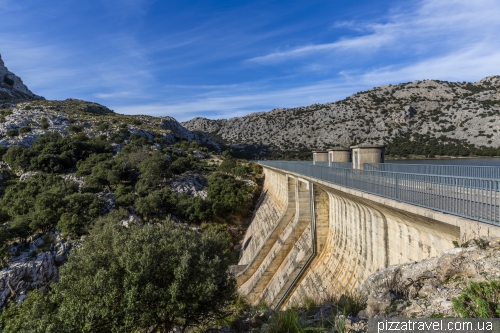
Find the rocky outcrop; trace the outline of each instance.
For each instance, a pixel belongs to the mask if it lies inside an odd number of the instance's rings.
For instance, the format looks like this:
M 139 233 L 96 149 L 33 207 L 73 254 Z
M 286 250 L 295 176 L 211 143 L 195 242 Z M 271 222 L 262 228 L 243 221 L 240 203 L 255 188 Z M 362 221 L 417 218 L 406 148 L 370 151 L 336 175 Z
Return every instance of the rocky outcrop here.
M 457 317 L 458 315 L 452 308 L 452 298 L 459 296 L 465 286 L 471 281 L 476 282 L 496 280 L 500 280 L 500 257 L 497 253 L 500 249 L 500 238 L 485 240 L 479 240 L 468 242 L 466 248 L 460 247 L 445 251 L 440 256 L 419 261 L 393 266 L 379 271 L 369 277 L 364 284 L 361 290 L 367 294 L 367 309 L 359 313 L 361 317 L 369 318 L 380 317 L 417 317 L 421 318 L 434 316 L 445 317 Z
M 62 238 L 60 232 L 55 232 L 44 235 L 38 234 L 33 236 L 28 239 L 27 243 L 21 243 L 10 247 L 10 252 L 19 254 L 9 261 L 7 265 L 0 272 L 0 310 L 10 301 L 22 302 L 27 296 L 30 290 L 37 289 L 43 291 L 50 283 L 58 281 L 59 277 L 58 270 L 58 266 L 66 262 L 71 249 L 78 244 L 69 242 Z
M 426 134 L 437 137 L 443 135 L 448 138 L 462 140 L 478 146 L 497 147 L 500 137 L 500 76 L 491 76 L 474 83 L 427 80 L 378 87 L 358 93 L 338 102 L 260 112 L 230 119 L 212 120 L 198 117 L 181 124 L 189 130 L 209 133 L 214 137 L 230 145 L 254 144 L 277 149 L 283 151 L 322 149 L 340 146 L 348 146 L 356 142 L 361 143 L 388 144 L 396 137 L 406 134 Z
M 20 77 L 9 71 L 5 65 L 0 54 L 0 102 L 17 102 L 27 100 L 39 99 L 43 99 L 43 97 L 33 94 L 23 82 Z
M 201 197 L 205 200 L 208 194 L 207 191 L 208 183 L 206 179 L 201 175 L 187 173 L 180 176 L 174 177 L 168 182 L 168 188 L 172 191 L 177 193 L 186 194 L 197 197 Z

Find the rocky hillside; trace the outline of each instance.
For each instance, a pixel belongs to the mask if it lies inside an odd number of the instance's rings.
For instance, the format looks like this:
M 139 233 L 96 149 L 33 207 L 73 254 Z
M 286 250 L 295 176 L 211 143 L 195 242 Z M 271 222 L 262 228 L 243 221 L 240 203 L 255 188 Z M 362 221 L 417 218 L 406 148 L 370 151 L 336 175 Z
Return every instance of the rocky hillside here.
M 103 135 L 115 142 L 117 151 L 123 140 L 128 140 L 130 135 L 137 134 L 144 136 L 149 140 L 160 139 L 172 144 L 182 140 L 195 141 L 218 148 L 218 144 L 212 140 L 208 134 L 198 133 L 193 133 L 182 126 L 172 117 L 156 117 L 140 115 L 136 116 L 128 116 L 115 113 L 106 107 L 99 104 L 75 99 L 68 99 L 61 101 L 37 100 L 21 102 L 0 110 L 0 145 L 6 146 L 19 145 L 28 147 L 42 134 L 49 131 L 56 131 L 63 135 L 85 133 L 90 136 L 96 136 Z
M 3 61 L 0 54 L 0 103 L 12 102 L 16 102 L 37 99 L 43 99 L 43 97 L 33 94 L 22 81 L 18 76 L 8 70 Z
M 475 146 L 498 147 L 500 136 L 500 76 L 491 76 L 474 83 L 427 80 L 378 87 L 356 94 L 337 102 L 285 109 L 275 109 L 269 112 L 260 112 L 237 118 L 214 120 L 196 118 L 181 124 L 189 130 L 209 133 L 215 138 L 232 145 L 244 145 L 252 144 L 282 152 L 301 150 L 324 149 L 340 146 L 344 147 L 357 143 L 389 144 L 399 137 L 409 136 L 409 141 L 414 136 L 433 137 Z

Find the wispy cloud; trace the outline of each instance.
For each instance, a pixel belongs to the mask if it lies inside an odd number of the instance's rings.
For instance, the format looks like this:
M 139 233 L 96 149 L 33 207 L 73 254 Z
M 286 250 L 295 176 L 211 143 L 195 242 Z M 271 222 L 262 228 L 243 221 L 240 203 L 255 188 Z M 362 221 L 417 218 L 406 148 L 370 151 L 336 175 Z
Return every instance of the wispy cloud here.
M 392 66 L 381 68 L 361 74 L 354 75 L 354 78 L 367 85 L 377 85 L 383 83 L 394 83 L 428 78 L 455 81 L 474 81 L 492 75 L 500 75 L 500 49 L 493 47 L 486 43 L 475 44 L 472 48 L 464 48 L 457 54 L 449 54 L 439 57 L 435 57 L 405 66 Z
M 345 27 L 364 32 L 364 34 L 347 38 L 341 38 L 335 42 L 298 46 L 293 48 L 272 52 L 262 56 L 253 57 L 248 61 L 263 64 L 274 64 L 300 58 L 312 58 L 334 52 L 353 55 L 361 53 L 372 56 L 381 51 L 385 52 L 389 51 L 401 53 L 410 53 L 427 51 L 433 48 L 443 52 L 451 46 L 447 51 L 451 52 L 464 45 L 487 39 L 498 39 L 498 31 L 500 31 L 500 2 L 493 0 L 480 0 L 476 1 L 458 0 L 428 0 L 420 2 L 420 6 L 413 6 L 409 9 L 396 9 L 386 18 L 382 18 L 387 23 L 365 22 L 356 25 L 353 21 L 342 21 L 333 23 L 333 27 Z
M 291 50 L 274 52 L 267 55 L 252 58 L 248 61 L 260 63 L 270 63 L 288 60 L 286 59 L 301 57 L 322 52 L 339 50 L 338 51 L 368 50 L 371 52 L 376 48 L 389 43 L 394 40 L 394 36 L 387 34 L 373 34 L 371 35 L 339 40 L 337 42 L 322 44 L 302 46 Z
M 343 85 L 339 86 L 338 83 L 331 81 L 325 81 L 313 85 L 267 92 L 257 91 L 251 93 L 232 95 L 228 91 L 226 96 L 214 97 L 209 97 L 193 101 L 175 104 L 167 103 L 145 104 L 140 104 L 132 106 L 114 106 L 113 109 L 118 112 L 128 114 L 148 114 L 160 116 L 169 115 L 174 117 L 180 121 L 185 121 L 204 113 L 207 118 L 214 119 L 229 118 L 240 116 L 253 112 L 262 111 L 266 111 L 268 107 L 274 108 L 293 107 L 321 102 L 331 102 L 342 98 L 347 95 L 356 91 L 354 86 L 350 85 Z

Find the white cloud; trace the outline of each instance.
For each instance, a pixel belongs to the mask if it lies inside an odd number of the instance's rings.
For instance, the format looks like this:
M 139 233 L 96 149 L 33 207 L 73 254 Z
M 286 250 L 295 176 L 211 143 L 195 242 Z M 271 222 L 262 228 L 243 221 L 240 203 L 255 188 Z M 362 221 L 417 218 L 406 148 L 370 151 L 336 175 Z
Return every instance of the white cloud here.
M 422 79 L 435 79 L 455 81 L 475 81 L 491 75 L 500 75 L 500 49 L 492 47 L 486 43 L 480 43 L 471 48 L 465 48 L 453 54 L 449 54 L 439 57 L 435 57 L 405 66 L 396 66 L 377 69 L 357 76 L 357 79 L 367 85 L 377 85 L 385 83 L 392 83 Z
M 286 50 L 278 51 L 249 59 L 252 62 L 264 64 L 273 64 L 300 58 L 314 58 L 326 54 L 366 54 L 370 56 L 380 51 L 385 52 L 411 53 L 416 52 L 423 53 L 427 51 L 438 52 L 452 52 L 456 49 L 472 43 L 493 39 L 498 46 L 500 26 L 500 2 L 493 0 L 479 0 L 475 1 L 463 0 L 428 0 L 420 2 L 419 6 L 404 10 L 400 9 L 394 11 L 387 19 L 387 23 L 379 23 L 375 22 L 358 24 L 357 26 L 351 22 L 343 22 L 333 23 L 333 27 L 351 27 L 355 30 L 365 31 L 364 35 L 347 38 L 342 38 L 334 42 L 301 46 Z
M 171 116 L 175 118 L 179 121 L 185 121 L 193 118 L 197 116 L 201 116 L 212 119 L 230 118 L 245 115 L 252 112 L 265 111 L 271 108 L 295 107 L 301 105 L 308 105 L 323 102 L 323 103 L 338 100 L 351 93 L 355 92 L 355 88 L 350 85 L 339 86 L 336 82 L 330 81 L 326 81 L 316 84 L 297 88 L 283 89 L 278 91 L 264 92 L 257 92 L 244 94 L 205 98 L 195 101 L 173 104 L 167 103 L 141 104 L 130 106 L 116 106 L 112 107 L 117 113 L 132 114 L 148 114 L 158 116 Z

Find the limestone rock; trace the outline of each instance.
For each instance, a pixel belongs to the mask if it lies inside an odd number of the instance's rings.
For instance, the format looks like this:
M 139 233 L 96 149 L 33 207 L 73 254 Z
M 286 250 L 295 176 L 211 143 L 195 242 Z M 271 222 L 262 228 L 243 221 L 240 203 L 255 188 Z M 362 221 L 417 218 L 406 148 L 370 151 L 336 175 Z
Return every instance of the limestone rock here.
M 23 82 L 20 77 L 9 71 L 5 65 L 0 54 L 0 101 L 14 101 L 16 102 L 24 100 L 43 99 L 43 97 L 33 94 Z
M 168 183 L 168 188 L 173 191 L 177 193 L 182 193 L 205 199 L 208 194 L 206 188 L 208 184 L 207 180 L 201 175 L 198 175 L 189 173 L 179 176 L 173 177 Z
M 392 302 L 402 297 L 387 288 L 380 287 L 373 290 L 368 297 L 366 315 L 370 318 L 376 317 L 378 315 L 386 312 L 387 308 L 391 306 Z
M 368 318 L 380 316 L 413 317 L 429 317 L 433 315 L 456 316 L 452 308 L 451 298 L 458 296 L 469 281 L 479 281 L 500 280 L 500 257 L 498 253 L 499 244 L 498 239 L 490 239 L 477 243 L 482 245 L 471 245 L 467 248 L 456 248 L 445 251 L 438 257 L 389 267 L 373 274 L 366 280 L 361 289 L 368 299 L 366 309 L 359 314 Z
M 9 301 L 14 300 L 18 303 L 25 299 L 30 290 L 36 289 L 45 288 L 52 282 L 57 282 L 59 278 L 58 269 L 57 267 L 67 261 L 68 256 L 72 248 L 79 246 L 79 243 L 75 243 L 69 242 L 62 238 L 60 232 L 52 232 L 47 235 L 36 234 L 28 238 L 28 242 L 24 244 L 19 244 L 10 248 L 11 252 L 18 252 L 22 250 L 19 255 L 10 260 L 7 265 L 0 272 L 0 311 Z
M 458 248 L 447 252 L 439 259 L 437 264 L 440 268 L 438 271 L 438 277 L 441 282 L 446 282 L 449 278 L 469 277 L 473 277 L 477 275 L 477 270 L 475 264 L 469 260 L 467 256 L 463 255 L 464 249 Z

